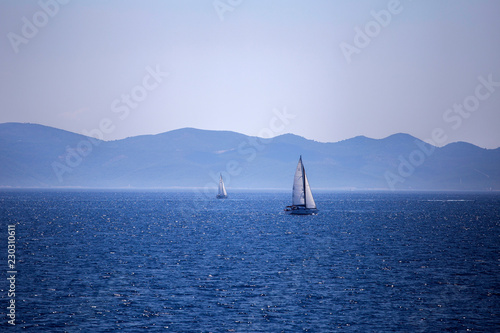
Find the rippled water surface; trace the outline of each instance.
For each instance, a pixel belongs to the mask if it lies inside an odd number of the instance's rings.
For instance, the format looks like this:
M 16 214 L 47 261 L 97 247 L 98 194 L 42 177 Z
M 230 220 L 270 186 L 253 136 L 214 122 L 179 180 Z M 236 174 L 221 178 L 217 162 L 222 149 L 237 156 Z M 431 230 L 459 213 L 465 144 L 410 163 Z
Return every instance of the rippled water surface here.
M 290 193 L 268 193 L 246 192 L 231 193 L 228 200 L 207 199 L 192 192 L 149 191 L 0 191 L 1 232 L 0 247 L 7 249 L 7 224 L 17 224 L 16 329 L 24 331 L 85 332 L 115 331 L 230 332 L 331 332 L 364 332 L 495 331 L 500 329 L 500 194 L 472 193 L 314 193 L 320 213 L 316 216 L 287 216 L 281 211 L 290 201 Z M 1 279 L 1 327 L 6 328 L 7 282 Z M 6 276 L 6 249 L 2 266 Z

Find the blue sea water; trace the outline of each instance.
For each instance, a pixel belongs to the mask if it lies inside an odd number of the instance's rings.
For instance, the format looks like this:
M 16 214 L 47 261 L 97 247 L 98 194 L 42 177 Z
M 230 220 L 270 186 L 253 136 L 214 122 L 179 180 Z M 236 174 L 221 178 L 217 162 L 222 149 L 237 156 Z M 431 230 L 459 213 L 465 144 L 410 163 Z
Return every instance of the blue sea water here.
M 4 277 L 0 286 L 0 329 L 52 332 L 159 331 L 184 332 L 448 332 L 492 332 L 500 330 L 500 195 L 492 193 L 446 193 L 316 192 L 315 197 L 320 213 L 315 216 L 289 216 L 282 213 L 291 200 L 289 192 L 236 192 L 225 200 L 207 199 L 193 192 L 153 191 L 37 191 L 4 190 L 0 192 L 1 230 L 0 234 L 3 274 L 7 276 L 7 224 L 16 224 L 16 327 L 9 327 L 6 315 L 8 283 Z

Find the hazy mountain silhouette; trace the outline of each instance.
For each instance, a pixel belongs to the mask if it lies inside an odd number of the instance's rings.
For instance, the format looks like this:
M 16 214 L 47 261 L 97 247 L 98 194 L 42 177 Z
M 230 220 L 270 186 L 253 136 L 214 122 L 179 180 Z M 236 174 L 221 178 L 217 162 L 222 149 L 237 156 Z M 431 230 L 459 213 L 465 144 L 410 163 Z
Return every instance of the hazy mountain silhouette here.
M 291 134 L 286 134 L 270 139 L 262 139 L 228 131 L 213 131 L 185 128 L 154 135 L 144 135 L 113 141 L 103 141 L 62 130 L 35 124 L 5 123 L 0 125 L 0 186 L 27 187 L 215 187 L 219 173 L 223 173 L 228 190 L 235 188 L 277 188 L 290 189 L 298 157 L 302 155 L 312 189 L 348 189 L 352 188 L 367 189 L 474 190 L 500 190 L 500 149 L 485 149 L 463 142 L 453 143 L 441 148 L 434 147 L 406 134 L 396 134 L 383 139 L 372 139 L 361 136 L 334 143 L 321 143 Z

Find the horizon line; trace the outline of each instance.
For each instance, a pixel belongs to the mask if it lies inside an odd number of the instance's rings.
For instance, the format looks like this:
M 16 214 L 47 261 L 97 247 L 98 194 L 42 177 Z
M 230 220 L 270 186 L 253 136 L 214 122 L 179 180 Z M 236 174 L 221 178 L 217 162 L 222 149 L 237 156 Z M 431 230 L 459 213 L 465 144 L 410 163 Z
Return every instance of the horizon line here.
M 156 187 L 133 187 L 129 186 L 117 187 L 96 187 L 74 186 L 52 186 L 42 187 L 30 186 L 24 187 L 0 185 L 0 191 L 7 190 L 120 190 L 159 191 L 196 191 L 205 190 L 205 187 L 184 187 L 178 186 Z M 448 193 L 452 192 L 457 193 L 483 193 L 500 192 L 500 189 L 463 189 L 459 190 L 451 189 L 397 189 L 393 190 L 389 188 L 354 188 L 314 188 L 314 192 L 339 192 L 343 193 L 356 192 L 383 192 L 390 193 L 413 192 L 417 193 L 428 192 L 444 192 Z M 254 191 L 279 192 L 290 193 L 290 188 L 259 188 L 237 187 L 228 187 L 228 189 L 238 192 Z M 217 187 L 215 186 L 209 188 L 213 189 L 215 195 Z M 204 195 L 200 191 L 198 194 Z

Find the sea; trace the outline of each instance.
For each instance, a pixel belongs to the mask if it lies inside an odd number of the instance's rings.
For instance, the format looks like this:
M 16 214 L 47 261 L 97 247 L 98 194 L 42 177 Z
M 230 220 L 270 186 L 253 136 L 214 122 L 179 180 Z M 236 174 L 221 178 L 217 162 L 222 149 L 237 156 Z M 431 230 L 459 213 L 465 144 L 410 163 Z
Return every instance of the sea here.
M 286 191 L 234 191 L 223 201 L 192 190 L 0 190 L 0 266 L 2 277 L 0 285 L 0 330 L 30 332 L 391 332 L 500 332 L 500 192 L 313 192 L 320 214 L 312 216 L 292 216 L 284 214 L 283 208 L 291 203 L 291 193 Z M 14 255 L 15 263 L 8 267 L 8 254 Z M 15 305 L 13 322 L 11 304 L 13 299 Z M 9 238 L 8 230 L 14 230 L 15 236 Z

